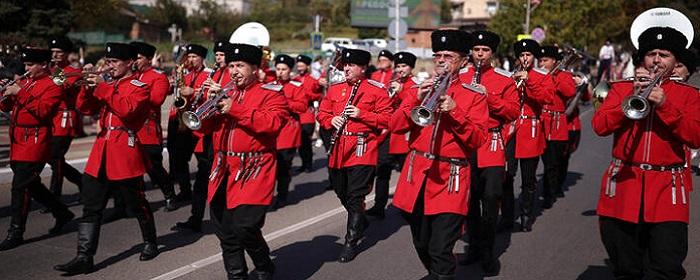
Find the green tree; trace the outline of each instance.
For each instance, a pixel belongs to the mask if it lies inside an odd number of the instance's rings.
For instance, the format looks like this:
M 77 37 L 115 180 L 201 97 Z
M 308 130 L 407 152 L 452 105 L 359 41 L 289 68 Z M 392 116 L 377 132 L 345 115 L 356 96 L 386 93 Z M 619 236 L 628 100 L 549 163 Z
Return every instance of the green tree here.
M 126 0 L 92 0 L 88 1 L 80 0 L 69 0 L 71 8 L 74 16 L 72 25 L 73 31 L 104 31 L 110 33 L 125 33 L 129 31 L 133 21 L 133 17 L 125 17 L 124 12 L 128 9 L 128 4 Z
M 42 0 L 9 0 L 0 3 L 0 24 L 2 28 L 0 32 L 0 39 L 6 43 L 27 43 L 35 45 L 43 45 L 48 37 L 65 34 L 70 28 L 73 17 L 68 2 L 61 0 L 56 1 Z
M 236 27 L 242 24 L 244 20 L 241 15 L 230 12 L 224 7 L 211 0 L 201 1 L 199 10 L 194 13 L 189 19 L 190 26 L 190 30 L 205 35 L 207 40 L 212 41 L 216 39 L 227 39 Z
M 452 20 L 452 13 L 451 15 L 452 6 L 449 0 L 444 0 L 441 2 L 440 21 L 442 23 L 450 23 Z
M 184 30 L 187 30 L 188 24 L 186 13 L 186 9 L 182 6 L 173 0 L 157 0 L 155 5 L 151 12 L 146 16 L 149 21 L 154 24 L 163 27 L 167 27 L 174 23 L 176 25 Z

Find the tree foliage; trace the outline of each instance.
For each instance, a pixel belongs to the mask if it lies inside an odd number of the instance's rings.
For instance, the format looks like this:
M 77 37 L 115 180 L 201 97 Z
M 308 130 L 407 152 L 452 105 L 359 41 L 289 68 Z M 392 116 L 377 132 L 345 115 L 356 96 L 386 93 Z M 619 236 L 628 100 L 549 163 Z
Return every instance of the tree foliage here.
M 69 0 L 73 14 L 72 21 L 72 29 L 75 31 L 104 31 L 110 33 L 124 33 L 128 32 L 133 22 L 133 18 L 124 16 L 123 12 L 128 8 L 128 4 L 126 0 L 92 0 L 88 1 L 80 0 Z
M 211 41 L 221 39 L 227 39 L 236 27 L 242 24 L 244 20 L 241 15 L 231 13 L 222 6 L 211 0 L 205 0 L 200 3 L 200 9 L 193 14 L 188 20 L 191 31 L 196 33 L 196 35 L 200 35 L 205 39 Z
M 11 0 L 0 2 L 0 24 L 2 27 L 0 34 L 4 43 L 30 43 L 36 45 L 42 45 L 48 37 L 65 34 L 70 28 L 73 15 L 67 2 L 62 0 L 50 1 L 52 0 Z
M 167 27 L 173 24 L 173 23 L 184 30 L 187 30 L 188 24 L 188 20 L 186 14 L 186 9 L 182 6 L 173 0 L 157 0 L 155 5 L 153 8 L 146 16 L 150 23 L 163 27 Z
M 694 1 L 644 0 L 635 1 L 613 0 L 600 1 L 596 0 L 566 1 L 558 0 L 541 1 L 541 3 L 531 14 L 530 30 L 538 26 L 543 28 L 547 34 L 544 44 L 565 44 L 594 53 L 599 49 L 607 38 L 611 38 L 614 43 L 623 45 L 626 49 L 630 49 L 629 28 L 635 17 L 642 12 L 650 8 L 663 6 L 675 8 L 689 16 L 697 28 L 700 18 L 700 2 Z M 516 36 L 523 33 L 526 9 L 526 0 L 501 0 L 499 4 L 499 10 L 492 20 L 489 29 L 501 35 L 501 46 L 498 51 L 503 55 L 511 50 L 512 43 L 516 40 Z

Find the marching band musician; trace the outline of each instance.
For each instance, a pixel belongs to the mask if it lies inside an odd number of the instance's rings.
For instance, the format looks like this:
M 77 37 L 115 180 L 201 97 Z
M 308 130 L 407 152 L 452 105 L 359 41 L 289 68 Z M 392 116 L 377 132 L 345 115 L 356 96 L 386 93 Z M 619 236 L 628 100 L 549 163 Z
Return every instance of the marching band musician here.
M 231 80 L 231 76 L 225 59 L 226 53 L 232 50 L 232 44 L 227 41 L 223 40 L 215 43 L 214 50 L 215 63 L 218 66 L 215 73 L 212 76 L 212 81 L 220 85 L 226 85 Z
M 311 172 L 313 169 L 313 162 L 312 139 L 311 139 L 315 129 L 315 112 L 312 102 L 320 101 L 323 95 L 323 89 L 315 78 L 311 76 L 309 67 L 312 61 L 310 57 L 303 55 L 299 55 L 296 59 L 296 64 L 297 76 L 292 79 L 302 83 L 302 86 L 309 102 L 307 110 L 299 115 L 301 126 L 301 144 L 299 148 L 299 155 L 303 165 L 299 168 L 298 172 Z
M 51 159 L 49 162 L 52 172 L 50 188 L 55 196 L 60 197 L 62 193 L 62 189 L 64 177 L 81 189 L 82 173 L 65 161 L 65 155 L 70 148 L 73 139 L 78 136 L 82 128 L 82 122 L 81 117 L 75 109 L 76 96 L 81 88 L 75 84 L 80 78 L 79 74 L 78 76 L 66 77 L 62 85 L 58 85 L 62 89 L 58 110 L 53 119 L 51 143 Z M 68 54 L 73 50 L 73 45 L 69 38 L 63 37 L 58 37 L 49 40 L 49 48 L 52 52 L 51 63 L 55 69 L 49 69 L 52 73 L 56 70 L 61 71 L 65 74 L 79 72 L 82 70 L 69 64 L 68 59 Z
M 69 275 L 88 273 L 94 269 L 93 257 L 97 249 L 103 212 L 111 190 L 118 191 L 124 198 L 126 204 L 136 216 L 143 236 L 144 244 L 140 257 L 141 262 L 155 258 L 159 253 L 156 241 L 156 231 L 154 217 L 149 204 L 145 197 L 143 176 L 148 166 L 148 159 L 136 134 L 148 117 L 150 104 L 147 84 L 137 80 L 139 75 L 131 70 L 137 55 L 136 48 L 129 44 L 115 43 L 107 43 L 105 56 L 113 82 L 105 82 L 101 75 L 89 74 L 86 79 L 88 84 L 80 90 L 77 100 L 77 108 L 81 112 L 90 116 L 99 112 L 103 128 L 97 136 L 87 161 L 83 178 L 83 189 L 80 194 L 83 205 L 83 217 L 78 220 L 78 235 L 77 256 L 67 263 L 55 266 L 54 269 L 65 272 Z
M 472 163 L 477 165 L 472 169 L 472 187 L 470 191 L 470 207 L 467 219 L 467 228 L 469 232 L 469 248 L 466 259 L 462 260 L 459 264 L 467 265 L 480 260 L 485 274 L 491 276 L 497 275 L 499 270 L 499 262 L 493 251 L 494 247 L 498 216 L 498 205 L 503 193 L 502 187 L 505 176 L 505 143 L 502 131 L 503 125 L 516 119 L 519 115 L 518 93 L 510 73 L 502 69 L 492 67 L 491 60 L 500 42 L 500 37 L 495 33 L 488 31 L 476 31 L 472 34 L 474 45 L 471 49 L 472 63 L 460 77 L 462 82 L 472 84 L 477 89 L 485 94 L 489 112 L 489 118 L 486 126 L 487 132 L 487 141 L 479 147 L 475 154 L 476 160 L 472 159 Z
M 221 243 L 224 265 L 229 279 L 247 279 L 248 273 L 244 251 L 250 256 L 260 279 L 272 279 L 274 265 L 269 256 L 269 249 L 261 232 L 267 208 L 272 202 L 275 183 L 276 167 L 275 142 L 279 132 L 289 117 L 285 98 L 278 87 L 273 87 L 260 83 L 257 76 L 261 61 L 262 53 L 259 47 L 246 44 L 233 44 L 225 56 L 232 82 L 236 86 L 228 93 L 228 97 L 218 103 L 221 113 L 206 121 L 214 124 L 214 142 L 215 162 L 212 168 L 209 183 L 208 199 L 211 218 L 216 228 L 216 234 Z M 210 98 L 219 93 L 220 85 L 213 83 L 210 92 Z
M 544 166 L 543 185 L 543 200 L 542 208 L 547 209 L 551 208 L 557 197 L 563 197 L 564 195 L 562 188 L 563 183 L 560 169 L 563 168 L 564 154 L 568 144 L 568 124 L 565 113 L 567 102 L 576 95 L 576 83 L 572 73 L 555 68 L 558 62 L 564 59 L 561 55 L 557 46 L 543 46 L 541 49 L 541 54 L 538 60 L 540 67 L 547 71 L 554 81 L 556 91 L 552 104 L 545 104 L 543 108 L 541 117 L 544 128 L 544 133 L 546 137 L 546 147 L 541 157 Z
M 367 215 L 376 217 L 382 220 L 385 216 L 385 208 L 388 202 L 389 194 L 389 186 L 392 172 L 397 165 L 401 171 L 406 156 L 410 150 L 408 144 L 407 137 L 407 133 L 400 134 L 392 133 L 388 133 L 388 140 L 383 141 L 379 147 L 379 155 L 377 167 L 377 178 L 375 184 L 375 202 L 372 208 L 366 211 Z M 392 107 L 395 111 L 407 96 L 416 94 L 419 84 L 417 78 L 413 77 L 412 72 L 416 62 L 416 56 L 407 52 L 400 52 L 394 55 L 395 67 L 393 71 L 397 78 L 389 83 L 387 92 L 392 101 Z
M 468 197 L 470 186 L 470 169 L 468 160 L 486 140 L 486 126 L 489 115 L 485 96 L 467 90 L 458 78 L 459 69 L 467 65 L 467 54 L 471 46 L 470 34 L 457 30 L 439 30 L 433 32 L 431 36 L 435 67 L 444 69 L 435 71 L 441 78 L 423 83 L 417 95 L 407 97 L 390 119 L 390 128 L 393 133 L 410 133 L 409 141 L 411 150 L 404 164 L 397 186 L 393 204 L 401 211 L 411 228 L 414 246 L 423 265 L 428 270 L 430 279 L 455 279 L 456 262 L 452 251 L 456 242 L 461 235 L 463 221 L 468 211 Z M 449 83 L 445 92 L 431 93 L 440 95 L 434 114 L 434 121 L 425 127 L 420 126 L 412 121 L 411 112 L 435 87 L 435 83 L 445 82 Z
M 173 229 L 184 229 L 200 233 L 206 205 L 208 173 L 212 165 L 212 141 L 211 134 L 207 134 L 200 131 L 193 131 L 186 127 L 180 121 L 176 110 L 171 110 L 171 119 L 169 125 L 169 143 L 173 142 L 172 149 L 167 149 L 174 152 L 174 160 L 171 171 L 180 186 L 180 192 L 177 197 L 178 203 L 191 201 L 191 215 L 185 222 L 177 222 Z M 211 80 L 210 76 L 213 70 L 206 67 L 204 63 L 208 51 L 205 47 L 195 44 L 191 44 L 186 47 L 186 54 L 189 65 L 189 73 L 184 77 L 185 85 L 181 90 L 182 96 L 188 100 L 186 107 L 195 108 L 203 102 L 206 96 L 205 90 Z M 197 170 L 194 185 L 190 183 L 189 161 L 194 153 L 197 163 Z
M 541 53 L 539 44 L 535 41 L 530 39 L 524 39 L 514 43 L 513 48 L 518 60 L 520 69 L 513 74 L 513 78 L 522 83 L 519 89 L 520 101 L 520 115 L 513 123 L 509 124 L 507 135 L 506 156 L 506 179 L 504 185 L 504 194 L 502 202 L 502 229 L 509 229 L 513 227 L 514 208 L 514 198 L 513 187 L 518 161 L 522 174 L 521 214 L 520 218 L 522 231 L 531 231 L 535 216 L 534 210 L 536 199 L 535 195 L 537 186 L 536 171 L 540 156 L 545 150 L 545 138 L 540 117 L 542 109 L 545 104 L 552 104 L 555 92 L 554 81 L 544 70 L 534 67 L 535 58 L 538 58 Z
M 137 49 L 137 58 L 134 63 L 136 69 L 138 73 L 138 80 L 148 85 L 149 97 L 149 114 L 143 126 L 137 133 L 139 140 L 143 146 L 143 150 L 148 156 L 151 166 L 148 170 L 148 174 L 152 182 L 160 188 L 165 198 L 165 202 L 164 211 L 168 212 L 176 210 L 177 206 L 175 202 L 175 190 L 168 173 L 163 166 L 162 128 L 160 123 L 161 117 L 161 107 L 165 100 L 170 90 L 170 85 L 167 76 L 162 71 L 151 66 L 151 61 L 156 52 L 156 48 L 148 43 L 140 42 L 129 43 Z
M 335 141 L 331 140 L 331 146 L 329 152 L 329 169 L 330 181 L 341 203 L 348 212 L 347 231 L 344 244 L 338 260 L 343 263 L 352 261 L 358 253 L 358 243 L 363 236 L 368 223 L 365 213 L 364 197 L 370 192 L 374 177 L 378 154 L 378 146 L 377 139 L 381 130 L 387 128 L 392 108 L 385 87 L 381 83 L 366 79 L 364 72 L 370 61 L 371 56 L 369 52 L 353 49 L 344 49 L 341 54 L 341 60 L 346 80 L 331 85 L 326 96 L 321 100 L 320 111 L 317 118 L 322 127 L 334 131 Z
M 0 243 L 0 251 L 8 250 L 19 246 L 24 242 L 23 235 L 29 211 L 31 206 L 30 197 L 48 208 L 56 220 L 56 224 L 48 233 L 53 234 L 59 233 L 65 224 L 74 218 L 74 214 L 42 184 L 40 174 L 51 155 L 51 122 L 61 100 L 62 89 L 55 85 L 48 73 L 48 62 L 51 58 L 51 52 L 46 49 L 33 49 L 27 48 L 22 50 L 21 57 L 26 72 L 26 76 L 12 85 L 7 86 L 0 100 L 0 111 L 6 112 L 11 111 L 10 124 L 10 167 L 13 172 L 11 191 L 11 215 L 7 238 Z
M 698 89 L 683 83 L 667 79 L 676 65 L 688 40 L 682 33 L 671 27 L 649 27 L 638 38 L 641 67 L 636 69 L 634 81 L 621 81 L 613 83 L 605 100 L 592 119 L 593 130 L 600 136 L 613 135 L 612 162 L 602 176 L 597 212 L 600 217 L 601 238 L 609 256 L 614 276 L 620 279 L 683 279 L 687 275 L 682 265 L 688 251 L 688 232 L 690 193 L 693 185 L 691 177 L 687 171 L 685 147 L 700 148 L 700 116 L 695 106 L 700 103 Z M 621 108 L 624 99 L 648 87 L 653 87 L 647 98 L 651 106 L 649 115 L 639 120 L 628 119 Z M 658 75 L 664 75 L 660 84 L 649 84 Z
M 293 159 L 297 149 L 301 144 L 301 126 L 299 122 L 299 115 L 308 110 L 308 101 L 301 82 L 291 80 L 291 72 L 295 64 L 295 60 L 290 56 L 282 54 L 274 58 L 275 67 L 277 75 L 277 80 L 273 83 L 265 85 L 268 87 L 280 88 L 287 102 L 289 110 L 289 117 L 282 129 L 277 137 L 276 147 L 277 161 L 277 195 L 273 208 L 277 209 L 286 206 L 289 187 L 292 177 L 291 168 Z
M 381 83 L 388 87 L 392 79 L 393 73 L 394 55 L 390 51 L 386 50 L 381 50 L 378 55 L 376 69 L 377 67 L 377 71 L 375 71 L 371 74 L 370 79 Z

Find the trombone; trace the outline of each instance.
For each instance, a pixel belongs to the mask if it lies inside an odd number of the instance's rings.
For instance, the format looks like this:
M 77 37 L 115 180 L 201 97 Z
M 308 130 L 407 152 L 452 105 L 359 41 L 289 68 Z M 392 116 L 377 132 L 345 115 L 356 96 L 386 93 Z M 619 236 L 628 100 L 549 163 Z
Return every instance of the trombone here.
M 430 89 L 419 106 L 414 107 L 410 112 L 410 116 L 414 123 L 420 126 L 425 127 L 429 125 L 435 121 L 435 113 L 437 110 L 439 103 L 439 99 L 446 91 L 448 87 L 451 74 L 448 71 L 448 66 L 446 63 L 443 67 L 443 72 L 437 77 L 435 82 Z
M 632 120 L 641 120 L 648 116 L 652 105 L 649 103 L 648 98 L 653 88 L 661 84 L 672 70 L 672 68 L 669 68 L 662 72 L 656 74 L 659 65 L 655 65 L 650 74 L 656 73 L 654 78 L 649 83 L 646 88 L 636 90 L 634 94 L 633 94 L 624 98 L 621 105 L 622 110 L 626 117 Z M 636 79 L 641 81 L 643 79 L 637 78 Z

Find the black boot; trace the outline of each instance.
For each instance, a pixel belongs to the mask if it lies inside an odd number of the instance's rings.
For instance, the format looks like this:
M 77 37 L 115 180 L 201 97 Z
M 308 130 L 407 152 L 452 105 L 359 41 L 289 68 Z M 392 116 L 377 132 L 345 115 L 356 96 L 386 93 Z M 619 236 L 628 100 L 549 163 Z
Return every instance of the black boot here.
M 142 261 L 147 261 L 155 258 L 159 253 L 156 238 L 157 238 L 154 220 L 152 214 L 148 213 L 145 217 L 138 219 L 144 242 L 144 246 L 142 250 L 141 254 L 139 258 Z
M 96 223 L 80 223 L 78 226 L 78 255 L 68 263 L 54 266 L 55 270 L 66 272 L 69 275 L 86 274 L 92 272 L 94 269 L 93 257 L 96 252 L 99 238 L 100 226 Z
M 366 211 L 366 215 L 370 216 L 375 217 L 380 220 L 386 219 L 385 218 L 385 210 L 383 206 L 379 205 L 376 205 Z
M 54 227 L 49 230 L 50 235 L 51 234 L 56 234 L 60 233 L 64 226 L 69 222 L 75 217 L 75 214 L 70 211 L 66 209 L 66 210 L 54 214 L 56 220 L 55 223 Z
M 227 275 L 227 279 L 232 280 L 248 279 L 248 270 L 245 262 L 245 258 L 243 253 L 241 250 L 240 254 L 234 254 L 224 255 L 223 260 L 225 268 Z
M 456 276 L 455 274 L 449 275 L 442 275 L 431 271 L 429 277 L 429 279 L 434 280 L 454 280 Z
M 174 211 L 178 209 L 178 203 L 176 203 L 176 197 L 173 184 L 171 183 L 166 183 L 160 186 L 160 187 L 165 197 L 165 201 L 164 212 L 170 212 Z
M 479 251 L 476 244 L 470 244 L 465 258 L 459 261 L 459 265 L 461 265 L 465 266 L 473 264 L 481 260 L 482 256 L 482 255 Z
M 347 232 L 344 244 L 338 260 L 339 262 L 344 263 L 352 261 L 356 256 L 359 253 L 358 248 L 358 244 L 362 238 L 366 227 L 368 223 L 365 216 L 363 212 L 354 212 L 352 211 L 348 213 L 348 217 Z
M 176 225 L 171 228 L 173 230 L 189 230 L 196 233 L 201 233 L 202 229 L 201 230 L 202 222 L 203 221 L 196 221 L 191 216 L 187 221 L 183 222 L 177 222 Z
M 0 243 L 0 251 L 4 251 L 12 249 L 17 247 L 23 244 L 23 230 L 21 226 L 16 224 L 10 224 L 10 229 L 8 230 L 8 234 L 5 240 Z

